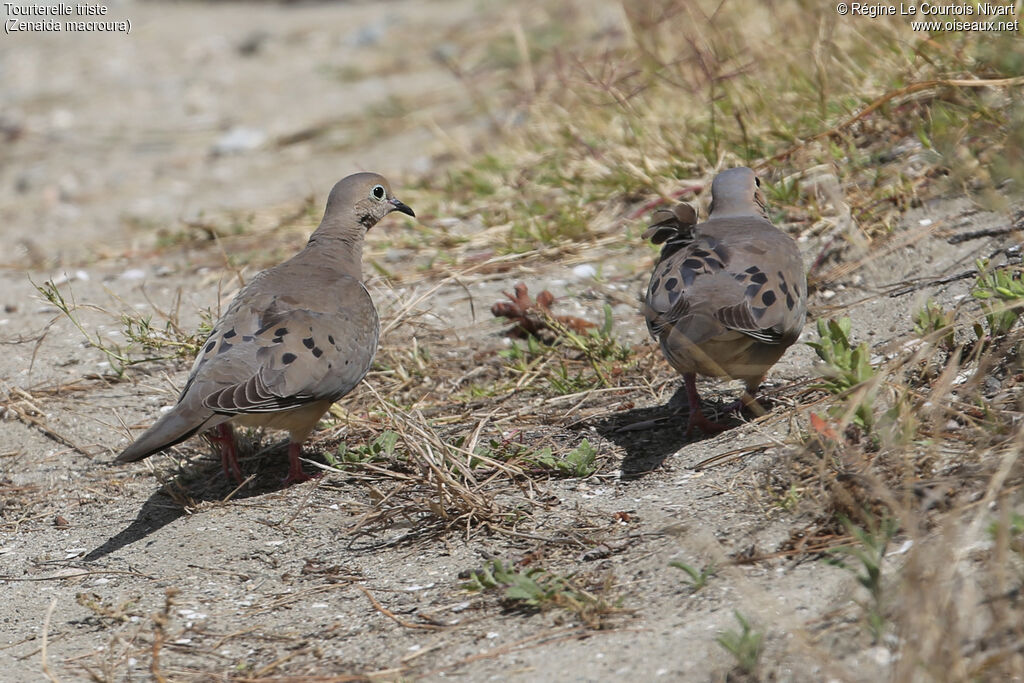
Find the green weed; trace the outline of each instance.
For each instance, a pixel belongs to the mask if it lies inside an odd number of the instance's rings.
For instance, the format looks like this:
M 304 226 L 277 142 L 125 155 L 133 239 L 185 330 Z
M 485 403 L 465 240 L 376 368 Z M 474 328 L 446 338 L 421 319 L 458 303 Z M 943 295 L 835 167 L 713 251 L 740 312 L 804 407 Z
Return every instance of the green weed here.
M 986 260 L 978 260 L 977 265 L 979 275 L 972 290 L 972 295 L 980 301 L 988 329 L 988 336 L 994 338 L 1003 336 L 1011 330 L 1024 310 L 1024 283 L 1021 279 L 1021 269 L 1013 267 L 991 268 Z M 975 324 L 975 332 L 979 339 L 985 339 L 985 332 L 980 324 Z
M 596 472 L 598 468 L 596 461 L 597 451 L 585 438 L 577 447 L 563 457 L 557 457 L 552 453 L 550 448 L 546 448 L 529 455 L 525 459 L 541 467 L 555 472 L 566 477 L 585 478 L 590 476 Z
M 152 316 L 122 314 L 119 319 L 127 344 L 120 344 L 104 337 L 98 332 L 92 333 L 87 330 L 77 314 L 79 307 L 70 291 L 68 299 L 51 279 L 40 285 L 32 284 L 44 299 L 56 307 L 85 338 L 88 345 L 102 352 L 109 361 L 112 372 L 121 378 L 129 367 L 149 362 L 192 358 L 197 354 L 202 342 L 212 329 L 212 318 L 208 311 L 203 311 L 203 322 L 195 333 L 189 334 L 182 331 L 173 318 L 168 318 L 162 327 L 154 326 Z M 111 313 L 96 306 L 87 307 L 107 314 Z M 139 350 L 148 354 L 142 357 L 134 356 Z
M 845 394 L 874 378 L 877 371 L 870 363 L 870 349 L 865 341 L 854 347 L 850 342 L 850 319 L 845 317 L 838 320 L 818 319 L 817 326 L 819 340 L 807 342 L 815 351 L 825 365 L 819 367 L 819 373 L 824 381 L 818 386 L 835 395 Z M 874 421 L 873 406 L 875 391 L 870 389 L 859 400 L 854 412 L 854 422 L 869 431 Z
M 756 672 L 763 650 L 763 632 L 755 631 L 748 620 L 736 609 L 734 615 L 740 626 L 740 631 L 731 630 L 723 632 L 717 637 L 716 642 L 735 657 L 737 666 L 745 674 L 752 675 Z
M 714 563 L 710 563 L 699 570 L 692 566 L 681 561 L 671 561 L 669 566 L 682 570 L 688 577 L 687 582 L 692 592 L 696 592 L 702 589 L 707 583 L 708 579 L 716 574 L 717 569 Z
M 336 453 L 325 453 L 325 458 L 332 467 L 340 467 L 346 464 L 355 464 L 390 460 L 394 455 L 399 437 L 397 432 L 390 430 L 385 430 L 369 444 L 362 444 L 354 447 L 350 447 L 344 443 L 339 444 Z
M 826 561 L 854 573 L 859 584 L 869 592 L 869 601 L 862 604 L 866 613 L 868 629 L 877 644 L 884 633 L 886 623 L 885 598 L 882 577 L 882 565 L 888 545 L 898 530 L 898 525 L 894 519 L 884 516 L 880 521 L 870 516 L 867 529 L 859 527 L 844 516 L 841 521 L 848 532 L 854 537 L 856 544 L 834 548 L 830 550 L 831 557 Z M 855 560 L 852 564 L 843 558 Z
M 947 351 L 951 351 L 955 348 L 954 333 L 955 313 L 945 309 L 940 305 L 930 300 L 921 308 L 913 314 L 914 331 L 920 338 L 932 341 L 940 348 Z
M 511 564 L 505 564 L 498 560 L 492 560 L 479 571 L 471 573 L 468 581 L 462 585 L 463 589 L 472 592 L 500 591 L 504 605 L 511 610 L 535 612 L 558 608 L 577 615 L 592 627 L 599 626 L 601 617 L 619 611 L 619 605 L 610 603 L 606 598 L 583 589 L 570 577 L 562 576 L 538 567 L 518 569 Z

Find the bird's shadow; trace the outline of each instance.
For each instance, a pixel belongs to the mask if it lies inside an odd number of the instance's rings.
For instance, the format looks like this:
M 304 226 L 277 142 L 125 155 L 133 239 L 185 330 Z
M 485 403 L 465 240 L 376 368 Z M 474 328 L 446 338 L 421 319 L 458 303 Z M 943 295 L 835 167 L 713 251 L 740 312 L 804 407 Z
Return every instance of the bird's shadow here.
M 639 478 L 656 470 L 671 456 L 679 452 L 685 445 L 698 442 L 715 435 L 706 435 L 697 428 L 689 438 L 686 433 L 689 419 L 685 386 L 681 385 L 665 405 L 634 409 L 613 414 L 586 425 L 593 427 L 602 436 L 623 448 L 626 452 L 621 465 L 622 479 Z M 720 406 L 705 401 L 705 406 L 717 408 L 718 415 L 712 419 L 734 426 L 741 424 L 740 419 L 733 414 L 722 414 L 725 403 Z
M 288 460 L 285 454 L 288 444 L 278 444 L 249 457 L 240 457 L 243 471 L 251 474 L 241 488 L 234 480 L 225 476 L 218 461 L 202 457 L 187 464 L 172 478 L 154 491 L 140 509 L 135 519 L 124 529 L 84 556 L 83 561 L 94 561 L 144 539 L 205 503 L 216 503 L 259 496 L 282 488 L 282 480 L 287 472 Z

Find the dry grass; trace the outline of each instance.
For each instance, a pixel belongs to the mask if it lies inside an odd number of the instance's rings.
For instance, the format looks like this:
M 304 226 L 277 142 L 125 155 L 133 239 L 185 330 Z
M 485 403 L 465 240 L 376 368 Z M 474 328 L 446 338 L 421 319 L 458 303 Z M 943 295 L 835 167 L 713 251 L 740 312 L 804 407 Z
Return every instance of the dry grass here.
M 522 123 L 502 127 L 503 142 L 476 159 L 453 167 L 441 182 L 436 174 L 423 180 L 417 199 L 428 215 L 457 218 L 452 229 L 433 223 L 451 269 L 498 261 L 506 254 L 571 263 L 583 253 L 609 254 L 635 241 L 635 221 L 668 198 L 700 195 L 716 168 L 743 163 L 767 175 L 775 217 L 800 237 L 817 237 L 826 247 L 810 274 L 817 287 L 852 276 L 870 258 L 926 237 L 927 231 L 899 233 L 900 213 L 944 193 L 966 194 L 987 208 L 1004 208 L 1024 182 L 1020 60 L 1017 35 L 969 33 L 916 34 L 899 18 L 862 23 L 838 20 L 831 6 L 745 6 L 667 1 L 623 4 L 621 21 L 603 24 L 563 6 L 560 17 L 575 37 L 556 48 L 518 51 L 506 90 L 485 102 L 492 111 L 511 106 L 522 112 Z M 789 501 L 794 519 L 793 554 L 814 558 L 826 547 L 852 543 L 842 518 L 870 531 L 877 520 L 894 519 L 908 548 L 902 561 L 887 558 L 876 569 L 877 633 L 861 630 L 848 636 L 866 647 L 875 636 L 899 657 L 896 678 L 1004 678 L 1024 673 L 1021 535 L 1010 522 L 1021 514 L 1021 500 L 1020 329 L 968 341 L 976 324 L 986 326 L 977 305 L 964 305 L 949 315 L 960 344 L 950 346 L 943 328 L 873 368 L 871 377 L 834 396 L 805 391 L 796 395 L 803 435 L 793 446 L 793 468 L 770 481 L 765 494 Z M 526 353 L 514 387 L 518 395 L 557 397 L 557 387 L 545 383 L 544 360 L 532 366 Z M 651 389 L 631 386 L 630 376 L 658 377 L 658 371 L 639 358 L 618 385 L 614 404 L 650 399 Z M 510 31 L 520 44 L 549 29 L 542 11 L 536 23 L 512 24 Z M 489 370 L 483 378 L 495 393 L 479 404 L 485 411 L 504 399 L 501 371 Z M 530 419 L 543 424 L 571 425 L 571 412 L 530 410 Z M 583 390 L 580 402 L 606 412 L 612 401 Z M 478 220 L 481 230 L 458 232 L 458 224 Z M 845 256 L 850 245 L 866 251 L 860 260 Z M 868 425 L 855 423 L 858 410 L 873 417 Z
M 927 236 L 897 228 L 902 211 L 945 193 L 967 194 L 982 206 L 1004 208 L 1024 181 L 1020 36 L 973 33 L 914 34 L 903 19 L 841 20 L 832 6 L 643 0 L 594 13 L 572 2 L 517 15 L 466 41 L 446 60 L 488 118 L 498 141 L 479 153 L 461 148 L 440 172 L 421 179 L 405 198 L 425 219 L 416 232 L 372 234 L 368 256 L 383 289 L 426 278 L 448 288 L 465 287 L 522 265 L 554 260 L 569 265 L 597 252 L 606 258 L 637 252 L 637 225 L 657 205 L 674 197 L 699 198 L 717 168 L 749 164 L 767 177 L 772 210 L 794 236 L 819 239 L 824 249 L 811 271 L 818 288 L 852 275 L 869 259 Z M 905 552 L 875 566 L 876 630 L 840 625 L 851 649 L 880 642 L 897 656 L 896 680 L 1004 679 L 1024 675 L 1024 538 L 1017 521 L 1022 513 L 1021 327 L 995 335 L 978 304 L 970 300 L 921 331 L 921 338 L 835 393 L 796 385 L 780 393 L 797 406 L 791 465 L 765 474 L 759 490 L 793 519 L 792 542 L 780 552 L 805 560 L 854 542 L 843 519 L 877 536 L 877 520 L 896 520 Z M 504 353 L 465 354 L 458 338 L 431 321 L 428 286 L 387 311 L 384 344 L 368 383 L 376 396 L 370 413 L 357 414 L 352 400 L 341 403 L 316 449 L 370 444 L 385 431 L 396 435 L 389 449 L 337 461 L 331 469 L 366 493 L 353 536 L 412 520 L 419 534 L 496 534 L 582 548 L 599 543 L 593 529 L 538 533 L 534 513 L 543 508 L 545 481 L 560 474 L 536 456 L 541 447 L 562 458 L 581 443 L 572 427 L 587 419 L 661 399 L 673 377 L 650 350 L 615 347 L 614 330 L 602 340 L 561 331 L 553 345 L 521 343 Z M 317 219 L 309 202 L 234 230 L 209 223 L 189 228 L 236 254 L 263 243 L 272 229 L 285 249 Z M 418 272 L 391 273 L 384 257 L 392 249 L 414 251 Z M 611 463 L 598 462 L 595 477 L 610 476 Z M 264 249 L 254 265 L 278 260 Z

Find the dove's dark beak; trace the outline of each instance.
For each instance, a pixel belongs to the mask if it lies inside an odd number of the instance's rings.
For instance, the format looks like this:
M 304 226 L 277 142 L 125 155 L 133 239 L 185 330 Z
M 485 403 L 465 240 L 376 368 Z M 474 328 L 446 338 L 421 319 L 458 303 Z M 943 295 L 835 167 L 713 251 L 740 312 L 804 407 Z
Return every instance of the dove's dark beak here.
M 394 207 L 392 210 L 396 210 L 415 218 L 415 214 L 413 210 L 408 206 L 395 197 L 390 200 Z

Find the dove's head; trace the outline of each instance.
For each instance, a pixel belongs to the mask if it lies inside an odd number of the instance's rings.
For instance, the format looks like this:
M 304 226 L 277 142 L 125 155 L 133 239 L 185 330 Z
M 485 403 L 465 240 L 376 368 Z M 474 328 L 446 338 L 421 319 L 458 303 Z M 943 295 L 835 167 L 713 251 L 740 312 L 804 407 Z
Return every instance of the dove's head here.
M 712 199 L 709 211 L 709 219 L 758 216 L 767 219 L 766 203 L 764 195 L 760 187 L 760 180 L 750 168 L 738 167 L 721 172 L 714 179 L 712 185 Z
M 324 220 L 325 225 L 331 219 L 338 220 L 344 226 L 362 226 L 364 230 L 368 230 L 387 214 L 396 210 L 411 216 L 415 217 L 413 210 L 394 196 L 388 181 L 381 175 L 374 173 L 358 173 L 345 177 L 334 186 L 329 195 Z

